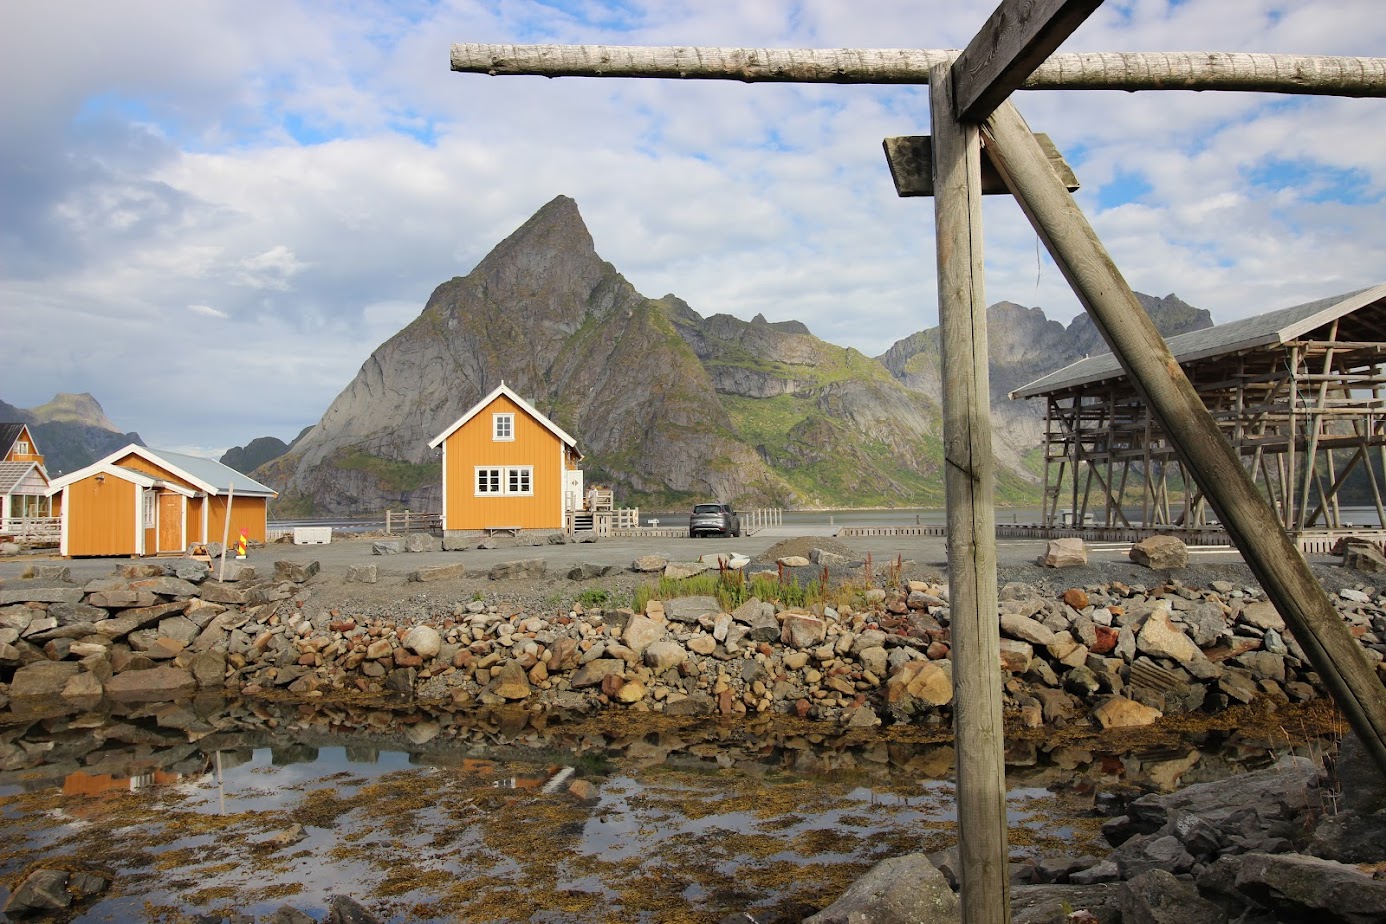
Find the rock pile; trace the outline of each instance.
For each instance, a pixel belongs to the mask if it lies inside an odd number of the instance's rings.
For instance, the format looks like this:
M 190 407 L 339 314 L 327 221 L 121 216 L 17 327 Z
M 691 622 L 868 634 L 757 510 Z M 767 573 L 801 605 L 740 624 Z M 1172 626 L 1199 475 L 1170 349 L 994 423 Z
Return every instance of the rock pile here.
M 645 611 L 568 609 L 536 613 L 511 604 L 436 600 L 407 620 L 333 610 L 315 613 L 309 603 L 317 564 L 276 563 L 273 576 L 261 580 L 247 567 L 231 581 L 212 581 L 205 563 L 181 560 L 120 566 L 116 575 L 75 587 L 60 566 L 0 589 L 0 693 L 16 711 L 61 703 L 80 710 L 104 695 L 129 701 L 181 698 L 198 689 L 225 687 L 251 694 L 276 688 L 304 698 L 351 692 L 408 694 L 427 701 L 583 709 L 617 707 L 677 714 L 789 713 L 859 727 L 890 721 L 947 722 L 952 693 L 947 587 L 921 582 L 867 590 L 843 605 L 788 609 L 752 598 L 728 612 L 712 597 L 689 597 L 649 604 Z M 1153 587 L 1112 583 L 1049 593 L 1015 582 L 1001 588 L 999 617 L 1007 708 L 1029 727 L 1092 718 L 1105 727 L 1148 724 L 1163 714 L 1217 709 L 1253 700 L 1302 701 L 1316 697 L 1317 678 L 1275 609 L 1256 590 L 1218 581 L 1201 590 L 1171 580 Z M 1335 602 L 1379 671 L 1386 654 L 1386 611 L 1374 588 L 1342 589 Z M 528 560 L 495 566 L 507 576 L 524 576 L 534 565 Z

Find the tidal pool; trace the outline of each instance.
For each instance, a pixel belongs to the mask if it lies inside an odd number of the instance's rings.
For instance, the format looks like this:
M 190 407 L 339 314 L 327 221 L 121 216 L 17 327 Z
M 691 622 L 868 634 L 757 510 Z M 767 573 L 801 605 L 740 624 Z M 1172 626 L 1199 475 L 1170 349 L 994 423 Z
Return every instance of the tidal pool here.
M 108 890 L 62 919 L 81 922 L 180 921 L 202 914 L 266 916 L 287 903 L 321 921 L 331 895 L 348 894 L 384 921 L 715 922 L 734 912 L 748 912 L 760 923 L 797 921 L 827 905 L 873 863 L 904 852 L 944 850 L 956 843 L 952 750 L 947 729 L 911 726 L 851 731 L 777 717 L 724 723 L 632 714 L 562 717 L 519 709 L 456 713 L 365 703 L 294 704 L 202 698 L 190 703 L 105 707 L 92 713 L 27 719 L 7 714 L 0 730 L 0 904 L 28 868 L 95 869 L 112 880 Z M 1316 736 L 1338 730 L 1333 715 L 1312 710 L 1290 714 L 1229 716 L 1216 728 L 1186 726 L 1100 738 L 1081 728 L 1017 734 L 1007 742 L 1008 810 L 1013 861 L 1107 853 L 1098 829 L 1129 797 L 1258 769 L 1291 752 L 1316 757 L 1329 745 Z

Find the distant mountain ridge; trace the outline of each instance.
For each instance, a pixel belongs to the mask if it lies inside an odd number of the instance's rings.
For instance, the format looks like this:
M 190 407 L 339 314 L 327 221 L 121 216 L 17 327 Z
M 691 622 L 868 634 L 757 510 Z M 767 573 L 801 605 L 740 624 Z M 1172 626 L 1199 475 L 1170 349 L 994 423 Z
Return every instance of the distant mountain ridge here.
M 45 457 L 45 467 L 52 477 L 75 471 L 131 443 L 144 446 L 137 432 L 122 433 L 106 415 L 98 401 L 88 393 L 75 394 L 59 393 L 50 401 L 32 409 L 21 409 L 0 400 L 0 419 L 28 424 L 38 447 Z
M 938 328 L 912 333 L 875 358 L 824 342 L 800 322 L 701 314 L 672 293 L 656 299 L 641 295 L 613 266 L 600 258 L 574 201 L 561 195 L 541 208 L 466 275 L 439 284 L 417 318 L 377 348 L 320 419 L 289 443 L 263 436 L 225 452 L 222 462 L 280 490 L 276 516 L 374 514 L 386 508 L 441 509 L 440 456 L 426 444 L 503 380 L 579 440 L 588 482 L 610 485 L 621 504 L 670 510 L 695 499 L 717 498 L 748 506 L 816 507 L 942 505 L 941 378 Z M 1065 325 L 1048 319 L 1042 309 L 1001 301 L 987 309 L 992 409 L 1000 502 L 1034 503 L 1038 497 L 1043 405 L 1009 400 L 1007 392 L 1105 347 L 1086 315 Z M 60 394 L 41 407 L 25 410 L 0 402 L 0 418 L 29 423 L 54 475 L 72 471 L 141 438 L 120 433 L 91 395 Z M 1138 296 L 1165 336 L 1212 326 L 1209 314 L 1175 297 Z
M 819 340 L 799 321 L 741 320 L 723 313 L 704 317 L 675 295 L 647 299 L 598 254 L 574 201 L 561 195 L 541 208 L 466 275 L 438 285 L 418 317 L 376 349 L 318 422 L 285 453 L 255 469 L 255 477 L 280 491 L 282 513 L 374 513 L 389 505 L 430 511 L 441 508 L 440 459 L 426 444 L 503 380 L 580 441 L 588 481 L 612 485 L 620 503 L 665 509 L 710 496 L 747 506 L 928 505 L 942 503 L 940 377 L 937 328 L 904 337 L 878 359 Z M 1100 339 L 1085 316 L 1066 326 L 1047 319 L 1042 310 L 1000 301 L 989 310 L 993 405 L 998 430 L 998 497 L 1026 503 L 1038 495 L 1037 475 L 1026 453 L 1038 451 L 1039 408 L 1006 399 L 1006 392 L 1098 349 Z M 1173 297 L 1141 297 L 1166 335 L 1211 325 L 1209 315 Z

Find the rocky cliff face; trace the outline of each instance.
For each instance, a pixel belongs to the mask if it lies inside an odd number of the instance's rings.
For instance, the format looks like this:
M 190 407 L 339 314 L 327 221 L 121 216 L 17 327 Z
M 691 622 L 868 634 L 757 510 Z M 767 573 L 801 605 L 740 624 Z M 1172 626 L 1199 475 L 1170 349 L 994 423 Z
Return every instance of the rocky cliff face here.
M 738 440 L 709 376 L 671 322 L 672 302 L 646 299 L 600 257 L 572 199 L 558 196 L 497 247 L 469 274 L 438 286 L 418 319 L 378 348 L 314 428 L 289 452 L 258 472 L 283 491 L 289 506 L 335 513 L 376 511 L 389 504 L 436 510 L 441 501 L 439 455 L 426 444 L 503 380 L 576 438 L 588 458 L 589 479 L 613 483 L 625 502 L 696 495 L 790 501 L 792 492 L 755 452 Z
M 1001 466 L 1023 472 L 1026 452 L 1039 447 L 1043 436 L 1044 402 L 1037 400 L 1011 401 L 1009 393 L 1053 371 L 1092 354 L 1111 352 L 1086 313 L 1076 316 L 1067 327 L 1046 317 L 1043 309 L 1003 301 L 991 305 L 987 310 L 989 371 L 994 452 Z M 909 388 L 941 402 L 941 359 L 938 327 L 918 332 L 897 342 L 878 360 L 899 380 Z M 1190 306 L 1172 294 L 1161 298 L 1136 293 L 1137 298 L 1165 337 L 1213 326 L 1209 311 Z

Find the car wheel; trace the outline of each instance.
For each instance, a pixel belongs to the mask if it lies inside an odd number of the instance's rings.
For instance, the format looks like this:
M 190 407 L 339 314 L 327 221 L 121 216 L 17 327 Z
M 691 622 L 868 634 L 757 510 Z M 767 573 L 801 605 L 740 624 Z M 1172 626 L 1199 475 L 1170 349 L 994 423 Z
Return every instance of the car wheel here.
M 732 534 L 734 538 L 740 538 L 742 534 L 740 529 L 736 529 Z

